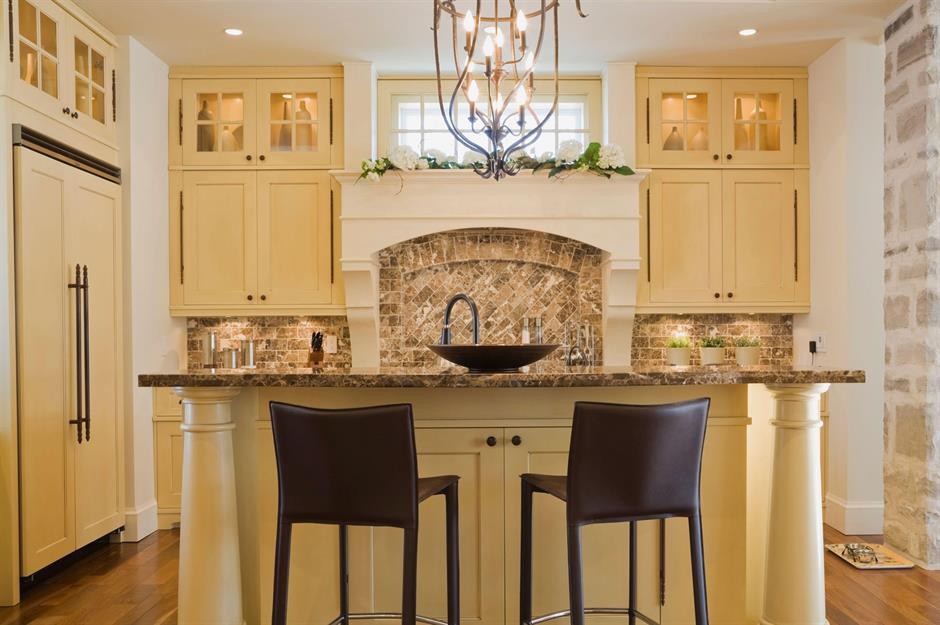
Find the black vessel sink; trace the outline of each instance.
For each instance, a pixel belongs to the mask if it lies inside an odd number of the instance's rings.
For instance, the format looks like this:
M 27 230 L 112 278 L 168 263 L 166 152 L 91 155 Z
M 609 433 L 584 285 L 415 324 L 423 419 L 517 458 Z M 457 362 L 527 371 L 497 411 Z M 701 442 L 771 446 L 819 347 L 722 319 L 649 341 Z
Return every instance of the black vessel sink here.
M 507 373 L 518 372 L 519 368 L 536 362 L 546 357 L 558 348 L 558 344 L 484 345 L 444 345 L 436 344 L 427 346 L 433 352 L 448 361 L 461 366 L 467 367 L 471 373 Z

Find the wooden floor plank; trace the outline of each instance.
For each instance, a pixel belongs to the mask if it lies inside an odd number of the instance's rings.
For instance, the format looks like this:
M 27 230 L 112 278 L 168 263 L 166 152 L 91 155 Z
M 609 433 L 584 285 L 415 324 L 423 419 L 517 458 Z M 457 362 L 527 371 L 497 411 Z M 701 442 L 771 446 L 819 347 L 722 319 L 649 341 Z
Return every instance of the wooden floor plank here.
M 177 579 L 179 530 L 158 531 L 141 542 L 100 546 L 52 577 L 25 590 L 20 605 L 10 608 L 0 608 L 0 625 L 176 625 Z M 917 568 L 903 571 L 859 571 L 828 552 L 825 557 L 827 592 L 827 613 L 831 625 L 940 625 L 940 571 L 926 571 Z M 880 542 L 880 537 L 845 536 L 826 527 L 825 542 Z

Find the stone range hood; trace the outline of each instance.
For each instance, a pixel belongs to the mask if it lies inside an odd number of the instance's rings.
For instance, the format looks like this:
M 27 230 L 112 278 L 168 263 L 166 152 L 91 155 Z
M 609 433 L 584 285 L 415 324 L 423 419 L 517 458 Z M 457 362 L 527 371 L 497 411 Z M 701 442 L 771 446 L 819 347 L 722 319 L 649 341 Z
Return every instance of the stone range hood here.
M 610 179 L 579 173 L 561 181 L 524 171 L 500 182 L 480 179 L 472 170 L 436 170 L 386 174 L 380 182 L 357 181 L 360 171 L 331 171 L 341 187 L 342 266 L 353 367 L 378 367 L 380 362 L 379 315 L 379 252 L 388 247 L 420 236 L 470 228 L 503 228 L 543 232 L 579 241 L 602 250 L 604 365 L 629 365 L 636 303 L 636 283 L 640 262 L 640 184 L 649 172 L 641 171 L 630 177 L 616 176 Z M 472 284 L 466 290 L 472 295 Z

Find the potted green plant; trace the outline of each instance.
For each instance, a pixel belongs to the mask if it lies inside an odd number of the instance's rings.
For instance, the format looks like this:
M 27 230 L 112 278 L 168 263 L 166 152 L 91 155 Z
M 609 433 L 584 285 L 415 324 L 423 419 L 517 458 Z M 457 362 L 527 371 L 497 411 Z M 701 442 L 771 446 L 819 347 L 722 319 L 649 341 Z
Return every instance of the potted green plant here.
M 311 345 L 308 356 L 308 363 L 311 368 L 321 367 L 324 359 L 323 342 L 323 334 L 320 332 L 313 332 L 311 339 Z
M 701 362 L 702 365 L 720 365 L 724 364 L 725 358 L 725 338 L 716 336 L 709 336 L 701 339 L 699 343 L 700 348 Z
M 735 339 L 735 357 L 738 365 L 742 367 L 748 367 L 758 365 L 760 361 L 761 342 L 759 338 L 743 336 Z
M 691 342 L 688 336 L 681 335 L 671 337 L 667 343 L 666 356 L 666 363 L 670 366 L 689 366 L 691 358 Z

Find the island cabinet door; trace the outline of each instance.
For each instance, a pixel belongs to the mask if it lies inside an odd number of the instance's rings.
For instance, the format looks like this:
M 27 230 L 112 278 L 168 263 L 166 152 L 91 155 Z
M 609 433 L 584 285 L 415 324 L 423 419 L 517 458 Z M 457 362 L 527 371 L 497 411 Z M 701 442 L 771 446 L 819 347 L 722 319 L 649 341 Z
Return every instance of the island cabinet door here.
M 571 428 L 512 428 L 505 430 L 506 482 L 506 623 L 519 622 L 520 511 L 521 493 L 519 476 L 524 473 L 566 475 Z M 564 503 L 548 495 L 536 494 L 533 506 L 533 615 L 539 615 L 569 609 L 566 544 L 566 515 Z M 629 573 L 628 568 L 628 527 L 626 523 L 589 525 L 583 528 L 583 580 L 586 607 L 626 607 L 628 603 Z M 638 608 L 655 620 L 660 621 L 658 523 L 647 521 L 638 525 Z M 626 618 L 621 616 L 590 616 L 587 623 L 623 624 Z

